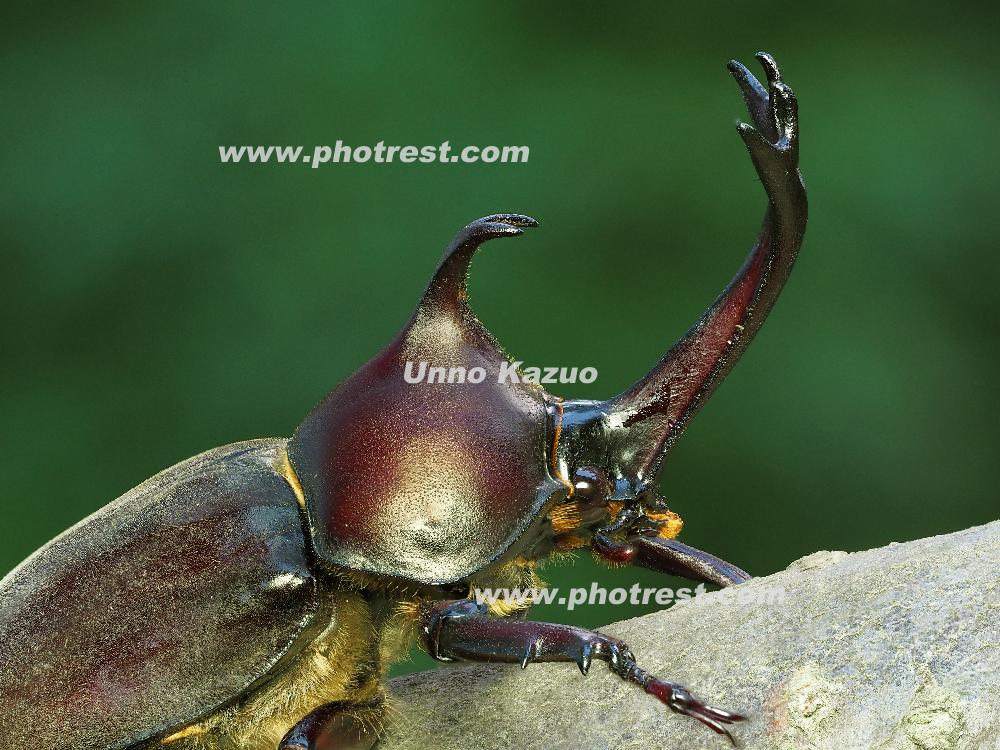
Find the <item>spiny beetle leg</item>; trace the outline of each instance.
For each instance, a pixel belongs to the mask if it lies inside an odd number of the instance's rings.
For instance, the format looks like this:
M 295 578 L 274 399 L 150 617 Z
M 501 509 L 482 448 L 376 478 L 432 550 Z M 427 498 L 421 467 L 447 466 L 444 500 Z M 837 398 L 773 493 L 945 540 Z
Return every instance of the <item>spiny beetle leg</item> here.
M 740 568 L 716 556 L 685 544 L 676 540 L 656 537 L 642 537 L 634 541 L 637 552 L 634 563 L 642 567 L 684 577 L 689 579 L 712 583 L 722 587 L 738 584 L 749 580 L 751 576 Z
M 531 662 L 575 662 L 585 676 L 588 672 L 593 659 L 605 661 L 613 672 L 623 679 L 636 684 L 674 711 L 694 718 L 736 743 L 725 725 L 744 719 L 741 715 L 708 706 L 695 698 L 682 686 L 654 677 L 638 667 L 632 653 L 623 642 L 600 633 L 570 626 L 546 623 L 495 618 L 489 615 L 486 607 L 470 600 L 435 602 L 425 606 L 421 613 L 421 632 L 425 647 L 431 656 L 442 661 L 460 660 L 482 662 L 518 663 L 524 668 Z
M 657 537 L 637 537 L 625 542 L 619 542 L 602 533 L 597 533 L 593 541 L 593 548 L 598 555 L 613 563 L 626 563 L 660 572 L 726 587 L 747 581 L 752 577 L 740 568 L 711 554 L 672 539 Z
M 380 737 L 376 727 L 380 727 L 384 704 L 380 701 L 365 703 L 335 702 L 326 704 L 312 711 L 295 725 L 280 742 L 277 750 L 370 750 Z

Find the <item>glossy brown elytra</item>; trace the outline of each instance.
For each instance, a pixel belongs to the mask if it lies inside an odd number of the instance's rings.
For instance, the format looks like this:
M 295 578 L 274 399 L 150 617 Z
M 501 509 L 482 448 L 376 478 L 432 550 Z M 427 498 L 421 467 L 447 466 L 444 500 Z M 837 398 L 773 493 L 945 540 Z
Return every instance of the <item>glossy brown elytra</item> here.
M 600 633 L 513 617 L 527 605 L 508 601 L 480 605 L 470 595 L 475 588 L 537 586 L 534 563 L 557 551 L 589 547 L 599 557 L 727 586 L 749 577 L 737 567 L 674 540 L 681 522 L 657 493 L 659 469 L 687 423 L 731 368 L 767 316 L 796 259 L 806 224 L 806 198 L 798 170 L 797 102 L 769 55 L 758 54 L 767 78 L 763 85 L 738 63 L 729 63 L 746 101 L 752 123 L 738 126 L 769 200 L 757 243 L 735 278 L 704 315 L 642 380 L 607 401 L 564 401 L 533 384 L 495 377 L 509 360 L 466 302 L 466 273 L 476 248 L 489 239 L 517 236 L 537 223 L 527 216 L 497 213 L 467 225 L 450 245 L 410 320 L 391 343 L 317 405 L 289 439 L 258 440 L 215 449 L 164 471 L 92 515 L 39 550 L 0 583 L 0 747 L 56 750 L 116 750 L 161 747 L 177 750 L 371 748 L 384 710 L 384 670 L 415 639 L 434 657 L 443 661 L 576 662 L 585 675 L 594 658 L 663 703 L 723 734 L 742 716 L 703 704 L 681 686 L 647 674 L 625 644 Z M 488 374 L 478 382 L 412 383 L 403 378 L 408 360 Z

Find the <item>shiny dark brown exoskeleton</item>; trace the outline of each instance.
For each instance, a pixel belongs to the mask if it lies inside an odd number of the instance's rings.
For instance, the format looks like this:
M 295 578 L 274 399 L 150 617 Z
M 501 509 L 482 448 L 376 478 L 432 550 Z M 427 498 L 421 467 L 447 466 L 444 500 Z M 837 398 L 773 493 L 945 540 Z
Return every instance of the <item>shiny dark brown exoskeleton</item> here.
M 793 265 L 806 225 L 806 199 L 799 173 L 796 101 L 769 55 L 759 54 L 768 81 L 761 85 L 740 63 L 730 63 L 754 123 L 738 126 L 769 199 L 758 241 L 739 273 L 697 324 L 635 386 L 609 401 L 562 401 L 535 385 L 496 377 L 507 357 L 466 304 L 466 272 L 474 252 L 485 240 L 519 235 L 535 221 L 512 213 L 490 216 L 466 226 L 447 250 L 413 316 L 393 342 L 322 401 L 288 439 L 258 440 L 209 451 L 155 476 L 46 545 L 0 582 L 0 747 L 63 750 L 146 748 L 361 748 L 377 741 L 385 667 L 416 638 L 436 659 L 514 662 L 575 661 L 585 674 L 594 658 L 672 708 L 722 732 L 741 716 L 705 705 L 683 688 L 642 671 L 626 645 L 601 633 L 510 617 L 524 608 L 513 601 L 478 604 L 469 594 L 474 588 L 535 585 L 534 563 L 556 551 L 590 547 L 599 557 L 729 586 L 748 577 L 733 565 L 673 540 L 681 524 L 656 491 L 660 465 L 688 422 L 738 358 L 766 317 Z M 406 383 L 407 361 L 490 373 L 481 383 Z

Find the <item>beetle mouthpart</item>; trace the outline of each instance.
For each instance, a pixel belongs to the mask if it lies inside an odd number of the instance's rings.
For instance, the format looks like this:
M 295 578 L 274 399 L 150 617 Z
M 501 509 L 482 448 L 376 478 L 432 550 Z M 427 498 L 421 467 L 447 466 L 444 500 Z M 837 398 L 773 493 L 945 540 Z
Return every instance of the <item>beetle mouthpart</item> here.
M 653 513 L 649 513 L 648 517 L 657 524 L 657 536 L 668 539 L 674 539 L 679 535 L 683 527 L 684 523 L 683 519 L 677 513 L 668 510 L 663 512 Z

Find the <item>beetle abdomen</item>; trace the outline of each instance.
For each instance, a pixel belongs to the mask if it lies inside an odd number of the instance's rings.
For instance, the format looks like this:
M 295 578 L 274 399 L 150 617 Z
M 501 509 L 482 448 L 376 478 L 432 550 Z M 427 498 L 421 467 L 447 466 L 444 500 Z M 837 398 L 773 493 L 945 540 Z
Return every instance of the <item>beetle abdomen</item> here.
M 187 460 L 145 482 L 56 538 L 0 582 L 0 748 L 40 746 L 52 750 L 124 749 L 195 721 L 243 694 L 301 648 L 324 623 L 317 615 L 317 583 L 309 567 L 300 509 L 294 492 L 274 467 L 284 453 L 284 440 L 261 440 L 223 447 Z

